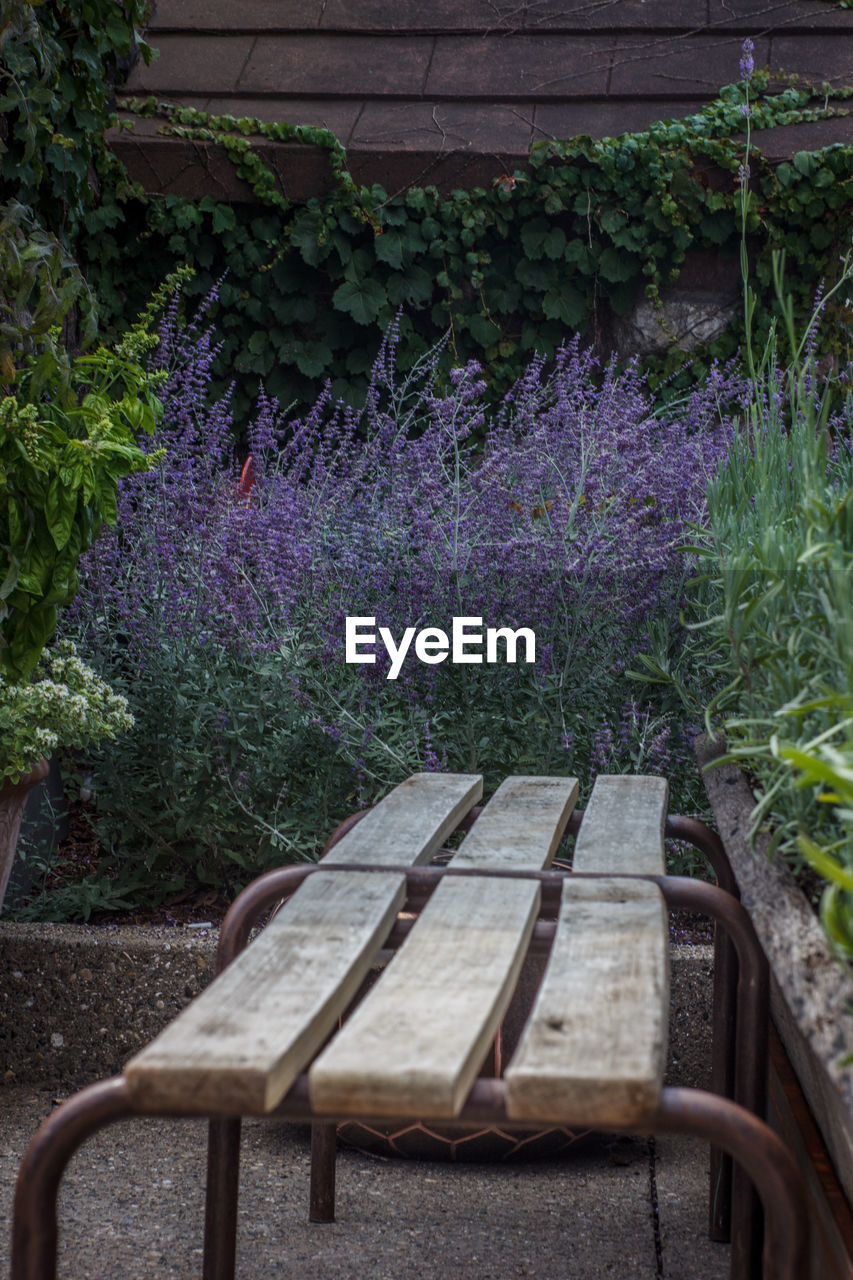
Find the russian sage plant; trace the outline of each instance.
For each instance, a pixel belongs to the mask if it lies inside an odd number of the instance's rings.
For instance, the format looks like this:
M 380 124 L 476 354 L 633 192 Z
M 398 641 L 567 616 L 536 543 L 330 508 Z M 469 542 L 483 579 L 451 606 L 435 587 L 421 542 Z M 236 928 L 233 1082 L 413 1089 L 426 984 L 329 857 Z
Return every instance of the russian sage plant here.
M 215 350 L 202 316 L 185 328 L 170 310 L 156 361 L 169 375 L 163 389 L 164 425 L 151 446 L 166 449 L 157 473 L 124 484 L 117 533 L 92 549 L 68 628 L 130 702 L 138 726 L 132 740 L 111 747 L 95 762 L 99 828 L 106 845 L 135 868 L 145 860 L 154 887 L 187 872 L 231 890 L 250 873 L 287 858 L 312 857 L 335 820 L 419 768 L 482 771 L 489 788 L 507 773 L 575 773 L 587 785 L 598 769 L 674 772 L 687 755 L 689 733 L 670 705 L 655 703 L 626 675 L 633 656 L 652 633 L 659 648 L 675 645 L 686 566 L 680 551 L 687 527 L 703 515 L 705 482 L 724 456 L 730 432 L 729 410 L 742 391 L 731 372 L 717 368 L 688 401 L 657 416 L 636 366 L 600 368 L 575 341 L 547 365 L 537 357 L 495 413 L 487 410 L 482 369 L 472 363 L 439 380 L 439 349 L 405 373 L 396 366 L 397 329 L 392 325 L 375 365 L 365 407 L 358 412 L 324 394 L 306 417 L 292 421 L 263 395 L 248 431 L 253 475 L 239 485 L 228 398 L 209 405 L 204 395 Z M 345 662 L 346 618 L 371 618 L 398 640 L 408 628 L 452 630 L 453 618 L 479 618 L 483 627 L 533 630 L 537 659 L 472 663 L 419 661 L 411 650 L 394 675 L 384 647 L 377 644 L 374 663 Z M 695 795 L 683 789 L 675 803 L 692 808 Z

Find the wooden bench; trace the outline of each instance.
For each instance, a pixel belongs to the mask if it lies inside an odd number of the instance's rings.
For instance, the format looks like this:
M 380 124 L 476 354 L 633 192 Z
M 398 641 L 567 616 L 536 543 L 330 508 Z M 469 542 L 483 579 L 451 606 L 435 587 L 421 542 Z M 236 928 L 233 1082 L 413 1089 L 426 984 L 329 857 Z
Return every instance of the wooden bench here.
M 758 1185 L 767 1214 L 764 1274 L 778 1280 L 802 1280 L 807 1273 L 798 1175 L 788 1151 L 760 1120 L 727 1098 L 663 1086 L 669 1006 L 667 899 L 682 902 L 691 892 L 663 875 L 667 785 L 662 778 L 599 777 L 579 827 L 571 876 L 547 870 L 572 817 L 579 786 L 571 777 L 507 778 L 476 818 L 446 868 L 425 867 L 482 797 L 481 777 L 422 773 L 402 784 L 340 836 L 317 866 L 288 868 L 260 879 L 235 903 L 221 931 L 222 973 L 170 1026 L 127 1064 L 123 1076 L 86 1089 L 48 1118 L 24 1159 L 16 1195 L 12 1280 L 44 1280 L 55 1275 L 55 1195 L 62 1169 L 76 1145 L 103 1123 L 129 1114 L 210 1115 L 211 1129 L 204 1276 L 221 1280 L 234 1274 L 240 1115 L 266 1115 L 315 1123 L 315 1217 L 333 1215 L 334 1123 L 347 1117 L 515 1125 L 545 1122 L 631 1132 L 685 1131 L 714 1141 L 735 1155 Z M 479 1075 L 531 945 L 550 947 L 547 970 L 523 1034 L 501 1080 Z M 399 947 L 379 980 L 337 1030 L 380 948 Z M 268 926 L 243 950 L 252 923 L 284 890 L 290 897 Z M 737 934 L 737 903 L 704 884 L 694 892 L 702 902 L 715 892 L 723 902 L 712 906 Z M 753 1239 L 733 1255 L 733 1275 L 759 1274 Z

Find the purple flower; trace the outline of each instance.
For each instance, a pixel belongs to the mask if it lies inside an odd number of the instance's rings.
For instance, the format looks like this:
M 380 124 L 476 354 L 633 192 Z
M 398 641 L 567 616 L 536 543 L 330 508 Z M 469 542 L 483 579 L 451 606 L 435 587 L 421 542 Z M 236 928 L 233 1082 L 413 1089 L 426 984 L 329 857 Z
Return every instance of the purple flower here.
M 742 47 L 740 63 L 740 70 L 741 78 L 748 81 L 751 79 L 754 71 L 754 46 L 753 42 L 750 38 L 746 38 L 743 43 Z
M 324 812 L 346 811 L 355 792 L 370 798 L 398 777 L 422 768 L 515 773 L 570 753 L 572 770 L 633 766 L 648 720 L 643 709 L 627 703 L 625 669 L 655 619 L 677 619 L 683 575 L 680 547 L 703 514 L 705 482 L 722 459 L 746 391 L 731 369 L 714 366 L 685 405 L 657 413 L 636 362 L 602 368 L 576 338 L 548 361 L 537 355 L 497 410 L 488 406 L 483 371 L 474 361 L 441 378 L 438 348 L 410 371 L 396 367 L 398 330 L 392 325 L 375 363 L 365 405 L 360 411 L 334 400 L 328 389 L 304 417 L 290 421 L 264 393 L 246 433 L 256 466 L 252 492 L 240 494 L 230 396 L 211 403 L 208 390 L 215 345 L 202 316 L 186 327 L 172 310 L 156 358 L 169 375 L 161 393 L 166 415 L 155 444 L 167 448 L 163 466 L 151 476 L 129 478 L 121 488 L 119 521 L 87 555 L 74 620 L 91 654 L 154 687 L 161 670 L 162 694 L 152 698 L 151 725 L 162 723 L 171 697 L 167 662 L 198 670 L 198 705 L 187 709 L 187 742 L 160 733 L 166 749 L 203 760 L 220 804 L 226 790 L 246 812 L 258 804 L 252 762 L 265 752 L 275 718 L 284 718 L 306 776 L 322 778 Z M 407 627 L 451 629 L 454 616 L 482 617 L 484 627 L 536 630 L 537 660 L 466 666 L 407 659 L 392 682 L 385 648 L 375 646 L 375 664 L 345 664 L 343 640 L 346 616 L 372 616 L 398 638 Z M 239 673 L 240 698 L 227 704 L 214 677 L 215 672 Z M 283 778 L 278 771 L 266 827 L 273 823 Z M 296 805 L 303 779 L 294 764 L 289 804 Z M 267 705 L 254 740 L 254 698 Z M 658 738 L 651 756 L 662 757 L 667 739 Z M 176 762 L 174 776 L 192 775 Z

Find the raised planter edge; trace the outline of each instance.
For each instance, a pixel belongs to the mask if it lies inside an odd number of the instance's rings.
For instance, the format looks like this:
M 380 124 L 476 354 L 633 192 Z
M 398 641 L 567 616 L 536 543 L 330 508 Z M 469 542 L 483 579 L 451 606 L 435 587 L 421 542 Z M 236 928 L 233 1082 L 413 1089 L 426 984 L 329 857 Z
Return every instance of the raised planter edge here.
M 771 1011 L 774 1023 L 849 1202 L 853 1203 L 853 1065 L 844 1065 L 845 1056 L 853 1055 L 853 978 L 831 952 L 815 912 L 787 866 L 780 860 L 770 861 L 767 856 L 770 834 L 759 835 L 753 848 L 749 841 L 750 815 L 757 802 L 745 776 L 735 763 L 713 764 L 725 751 L 722 741 L 711 742 L 704 734 L 695 741 L 696 756 L 721 838 L 729 858 L 742 898 L 769 962 L 771 973 Z

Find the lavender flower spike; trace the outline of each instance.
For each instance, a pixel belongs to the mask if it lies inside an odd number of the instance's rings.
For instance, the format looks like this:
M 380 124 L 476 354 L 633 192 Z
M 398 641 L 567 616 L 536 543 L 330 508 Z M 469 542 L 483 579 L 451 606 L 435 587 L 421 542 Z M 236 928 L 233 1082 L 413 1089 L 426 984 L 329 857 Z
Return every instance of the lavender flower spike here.
M 749 81 L 752 77 L 754 70 L 754 46 L 753 42 L 750 38 L 746 38 L 743 42 L 740 63 L 740 70 L 741 78 Z

